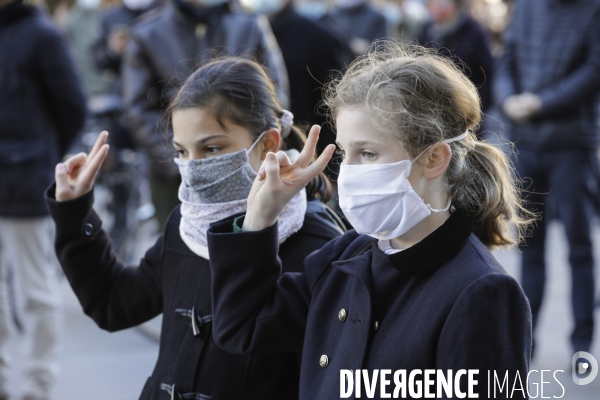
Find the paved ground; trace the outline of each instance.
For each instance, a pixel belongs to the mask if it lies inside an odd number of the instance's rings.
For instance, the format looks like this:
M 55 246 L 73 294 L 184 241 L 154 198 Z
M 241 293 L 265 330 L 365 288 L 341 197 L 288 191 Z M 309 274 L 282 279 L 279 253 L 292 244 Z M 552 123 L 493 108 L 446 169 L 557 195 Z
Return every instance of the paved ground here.
M 69 287 L 65 284 L 62 289 L 65 303 L 65 339 L 62 357 L 62 373 L 54 395 L 55 400 L 136 400 L 146 378 L 150 374 L 157 355 L 157 345 L 133 330 L 111 334 L 100 330 L 83 314 Z M 557 377 L 565 389 L 564 400 L 600 400 L 600 376 L 589 386 L 578 386 L 573 383 L 570 374 L 571 353 L 568 338 L 572 323 L 569 305 L 570 281 L 564 238 L 561 227 L 556 223 L 550 227 L 549 244 L 549 266 L 547 294 L 538 334 L 539 350 L 531 368 L 538 370 L 552 370 L 544 375 L 544 381 L 551 382 L 544 385 L 544 397 L 561 396 L 563 391 L 552 377 L 553 371 L 561 369 L 566 373 L 558 373 Z M 512 275 L 518 276 L 518 253 L 511 251 L 495 253 L 498 259 Z M 600 335 L 597 333 L 593 353 L 600 361 Z M 596 228 L 596 247 L 600 251 L 600 229 Z M 533 373 L 532 377 L 539 384 L 541 375 Z M 531 386 L 532 398 L 536 393 L 536 386 Z M 600 322 L 600 308 L 596 319 Z

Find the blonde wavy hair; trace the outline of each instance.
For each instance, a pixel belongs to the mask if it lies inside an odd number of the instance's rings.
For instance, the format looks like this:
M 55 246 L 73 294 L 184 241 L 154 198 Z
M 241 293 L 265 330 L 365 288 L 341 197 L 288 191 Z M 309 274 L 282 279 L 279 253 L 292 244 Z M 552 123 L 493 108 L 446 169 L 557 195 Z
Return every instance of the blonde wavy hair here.
M 479 96 L 475 86 L 453 62 L 431 50 L 414 44 L 404 44 L 388 41 L 381 41 L 373 45 L 368 53 L 356 59 L 347 69 L 343 75 L 330 81 L 325 90 L 325 105 L 329 107 L 334 121 L 339 109 L 347 107 L 364 107 L 378 127 L 396 137 L 413 158 L 432 144 L 457 136 L 469 130 L 468 138 L 450 143 L 452 158 L 445 174 L 446 188 L 454 206 L 462 210 L 474 225 L 474 232 L 486 247 L 512 246 L 521 242 L 529 226 L 535 219 L 535 215 L 525 209 L 521 195 L 521 186 L 509 157 L 499 148 L 494 145 L 478 140 L 473 132 L 479 127 L 482 116 Z

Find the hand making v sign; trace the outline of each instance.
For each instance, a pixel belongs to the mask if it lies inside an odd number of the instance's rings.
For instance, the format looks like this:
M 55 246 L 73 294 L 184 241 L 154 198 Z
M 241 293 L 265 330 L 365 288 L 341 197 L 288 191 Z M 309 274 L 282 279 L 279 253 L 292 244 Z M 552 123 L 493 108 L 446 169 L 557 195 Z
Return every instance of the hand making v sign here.
M 334 144 L 327 146 L 318 159 L 311 164 L 320 132 L 320 126 L 314 125 L 311 129 L 304 147 L 297 160 L 292 164 L 284 152 L 268 153 L 258 173 L 248 197 L 247 211 L 243 226 L 243 230 L 254 231 L 263 229 L 274 224 L 282 210 L 292 197 L 305 187 L 309 181 L 325 169 L 335 150 Z
M 106 142 L 108 135 L 108 131 L 102 131 L 99 135 L 89 155 L 82 152 L 69 158 L 66 162 L 57 164 L 55 169 L 56 191 L 55 196 L 56 200 L 60 202 L 75 199 L 82 196 L 87 193 L 92 189 L 95 178 L 109 150 L 109 146 Z

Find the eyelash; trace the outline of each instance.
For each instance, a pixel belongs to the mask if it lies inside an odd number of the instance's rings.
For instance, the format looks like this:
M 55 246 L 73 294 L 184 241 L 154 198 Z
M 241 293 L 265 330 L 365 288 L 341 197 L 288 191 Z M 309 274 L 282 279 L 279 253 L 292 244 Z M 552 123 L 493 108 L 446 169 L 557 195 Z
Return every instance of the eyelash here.
M 221 149 L 220 147 L 216 146 L 210 146 L 212 147 L 208 147 L 205 149 L 205 153 L 210 154 L 218 153 Z M 180 157 L 184 157 L 187 155 L 187 151 L 186 150 L 182 150 L 176 149 L 176 151 L 179 156 Z
M 371 160 L 376 157 L 376 154 L 372 152 L 364 151 L 363 151 L 361 155 L 365 157 L 367 160 Z M 369 156 L 366 155 L 368 154 Z
M 372 160 L 376 155 L 375 153 L 367 151 L 364 151 L 360 154 L 368 160 Z M 344 158 L 346 157 L 345 151 L 341 149 L 337 149 L 335 152 L 336 155 L 341 157 Z

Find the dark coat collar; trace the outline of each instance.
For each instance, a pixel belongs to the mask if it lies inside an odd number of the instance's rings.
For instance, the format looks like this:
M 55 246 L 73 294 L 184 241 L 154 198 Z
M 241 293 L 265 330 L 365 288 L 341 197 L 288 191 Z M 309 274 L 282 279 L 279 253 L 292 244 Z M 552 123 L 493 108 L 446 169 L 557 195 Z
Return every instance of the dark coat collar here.
M 378 247 L 377 241 L 374 240 L 372 244 L 373 253 L 375 262 L 382 262 L 386 257 L 397 270 L 408 275 L 424 275 L 433 272 L 450 260 L 458 253 L 469 236 L 472 232 L 473 228 L 471 221 L 467 218 L 461 210 L 455 210 L 445 223 L 420 242 L 398 253 L 387 255 Z
M 433 272 L 453 258 L 461 249 L 472 232 L 472 223 L 460 210 L 456 210 L 445 223 L 420 242 L 409 248 L 393 255 L 388 255 L 379 249 L 377 240 L 371 239 L 371 251 L 360 251 L 349 259 L 333 262 L 332 266 L 347 274 L 351 275 L 360 280 L 371 290 L 371 263 L 378 263 L 386 264 L 409 276 L 422 276 Z M 366 234 L 358 237 L 367 239 Z M 369 242 L 367 241 L 362 243 L 361 248 Z

